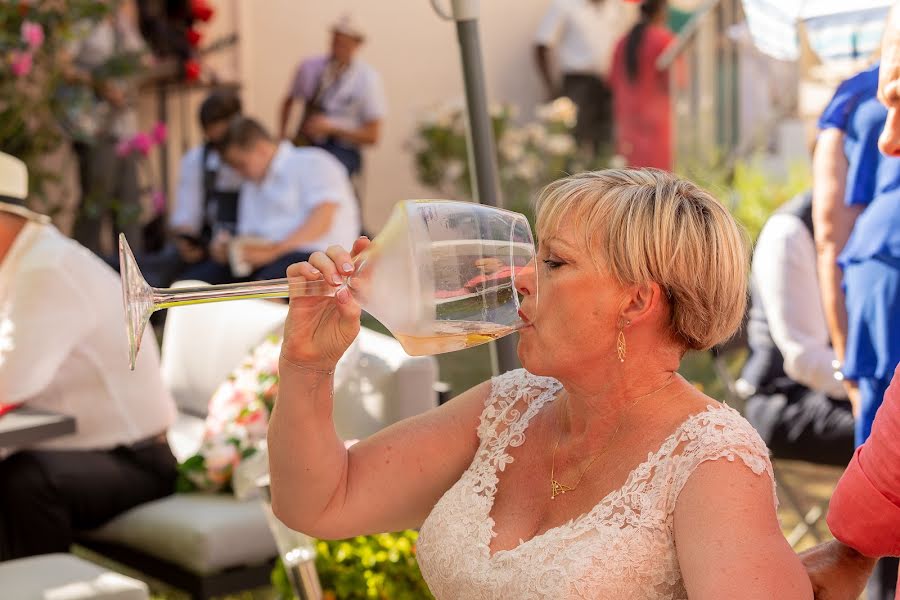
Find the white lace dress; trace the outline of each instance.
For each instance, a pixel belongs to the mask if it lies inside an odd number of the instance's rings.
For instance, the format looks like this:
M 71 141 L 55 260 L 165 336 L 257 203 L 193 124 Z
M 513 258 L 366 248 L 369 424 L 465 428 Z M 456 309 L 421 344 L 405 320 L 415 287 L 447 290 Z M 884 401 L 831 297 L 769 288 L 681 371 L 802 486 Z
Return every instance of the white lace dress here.
M 757 474 L 773 475 L 766 447 L 753 428 L 733 409 L 719 405 L 690 417 L 662 443 L 660 448 L 632 471 L 623 486 L 607 495 L 591 511 L 507 550 L 489 553 L 494 523 L 490 515 L 498 482 L 497 472 L 513 461 L 506 449 L 522 445 L 530 419 L 562 389 L 558 381 L 517 370 L 495 378 L 478 430 L 480 445 L 474 459 L 459 481 L 444 494 L 422 526 L 416 552 L 421 570 L 432 592 L 440 600 L 575 598 L 627 600 L 687 599 L 675 549 L 673 520 L 676 498 L 694 469 L 705 460 L 739 459 Z

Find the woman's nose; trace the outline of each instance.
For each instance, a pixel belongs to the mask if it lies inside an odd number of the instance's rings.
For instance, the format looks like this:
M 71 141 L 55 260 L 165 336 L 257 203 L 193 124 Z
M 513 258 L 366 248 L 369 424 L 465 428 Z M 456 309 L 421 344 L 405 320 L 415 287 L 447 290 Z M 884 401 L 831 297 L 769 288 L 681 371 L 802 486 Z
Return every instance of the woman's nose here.
M 537 290 L 537 276 L 535 264 L 535 260 L 533 259 L 522 267 L 516 269 L 515 279 L 514 284 L 517 291 L 524 296 L 528 296 L 536 294 Z

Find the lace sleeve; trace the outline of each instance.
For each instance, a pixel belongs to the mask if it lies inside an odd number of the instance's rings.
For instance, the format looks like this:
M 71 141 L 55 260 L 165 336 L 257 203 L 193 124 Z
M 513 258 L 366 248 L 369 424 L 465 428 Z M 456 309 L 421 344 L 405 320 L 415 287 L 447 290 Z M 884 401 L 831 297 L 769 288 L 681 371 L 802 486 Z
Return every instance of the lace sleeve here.
M 545 396 L 550 395 L 559 388 L 559 383 L 550 378 L 538 377 L 529 373 L 524 369 L 516 369 L 492 378 L 491 391 L 485 403 L 485 407 L 481 415 L 477 432 L 480 442 L 496 437 L 499 431 L 518 421 L 522 415 L 522 411 L 530 407 L 535 400 L 546 401 Z
M 756 431 L 736 410 L 723 406 L 708 410 L 693 417 L 683 427 L 678 450 L 674 453 L 675 465 L 669 487 L 668 511 L 674 511 L 676 500 L 684 486 L 697 467 L 704 462 L 725 459 L 733 463 L 737 458 L 758 476 L 765 472 L 772 483 L 773 502 L 777 508 L 778 502 L 775 493 L 775 481 L 768 450 Z

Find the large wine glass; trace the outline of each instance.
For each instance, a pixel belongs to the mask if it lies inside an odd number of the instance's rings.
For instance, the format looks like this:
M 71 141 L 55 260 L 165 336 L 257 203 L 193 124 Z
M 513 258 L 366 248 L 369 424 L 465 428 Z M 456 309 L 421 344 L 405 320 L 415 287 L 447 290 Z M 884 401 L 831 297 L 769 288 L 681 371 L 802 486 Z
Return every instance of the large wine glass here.
M 531 293 L 538 293 L 534 268 L 535 246 L 528 220 L 521 214 L 475 203 L 444 200 L 410 200 L 397 203 L 387 224 L 366 250 L 355 258 L 355 272 L 338 287 L 319 281 L 284 279 L 231 284 L 161 289 L 148 286 L 123 235 L 118 238 L 130 364 L 133 369 L 145 325 L 154 311 L 177 306 L 238 299 L 314 296 L 333 296 L 340 288 L 347 288 L 365 311 L 380 321 L 411 355 L 436 354 L 475 346 L 505 336 L 524 325 L 519 316 L 520 299 L 515 280 L 528 271 L 533 281 Z

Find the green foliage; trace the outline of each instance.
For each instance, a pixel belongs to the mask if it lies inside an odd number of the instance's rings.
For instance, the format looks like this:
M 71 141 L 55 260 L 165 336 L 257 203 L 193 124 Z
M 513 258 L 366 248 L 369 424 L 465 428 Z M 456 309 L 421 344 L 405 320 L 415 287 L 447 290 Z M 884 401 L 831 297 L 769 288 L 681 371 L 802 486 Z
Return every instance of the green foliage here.
M 745 161 L 739 161 L 728 167 L 716 160 L 710 158 L 690 164 L 679 164 L 679 174 L 691 180 L 713 193 L 745 227 L 754 243 L 767 218 L 781 205 L 796 195 L 811 187 L 811 173 L 808 165 L 804 163 L 791 164 L 786 174 L 777 174 L 766 168 L 762 160 L 758 158 Z
M 316 566 L 325 596 L 339 600 L 365 600 L 369 599 L 418 600 L 433 598 L 420 573 L 415 555 L 415 547 L 418 535 L 416 531 L 408 530 L 402 532 L 361 536 L 345 540 L 329 541 L 318 541 Z M 279 563 L 272 575 L 272 583 L 282 598 L 294 598 L 283 564 Z
M 47 212 L 53 213 L 57 207 L 47 206 L 46 184 L 59 181 L 59 174 L 44 164 L 44 159 L 57 150 L 66 139 L 61 123 L 71 107 L 71 94 L 63 93 L 68 86 L 64 76 L 64 62 L 61 58 L 65 50 L 85 27 L 98 22 L 108 14 L 114 4 L 104 0 L 9 0 L 0 3 L 0 150 L 22 159 L 28 165 L 30 198 L 38 201 Z M 124 53 L 108 63 L 108 75 L 117 77 L 136 72 L 140 68 L 139 57 Z M 39 44 L 30 44 L 23 34 L 23 26 L 26 22 L 31 27 L 39 27 L 43 38 Z

